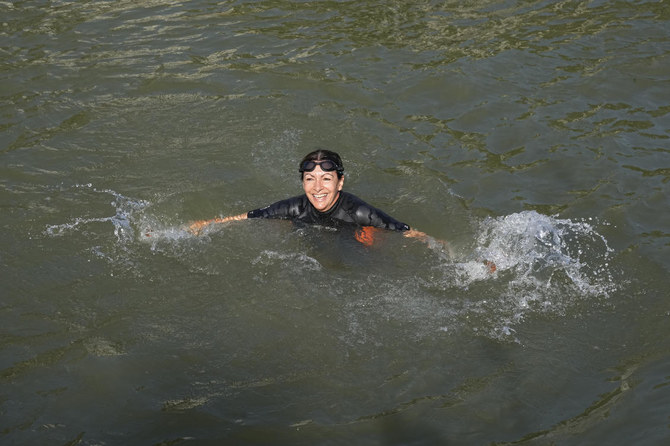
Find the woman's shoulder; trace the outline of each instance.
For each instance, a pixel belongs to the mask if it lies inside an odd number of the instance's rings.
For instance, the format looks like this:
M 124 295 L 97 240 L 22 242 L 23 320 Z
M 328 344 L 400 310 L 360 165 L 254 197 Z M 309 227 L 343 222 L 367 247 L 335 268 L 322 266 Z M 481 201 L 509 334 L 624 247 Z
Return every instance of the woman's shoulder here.
M 308 202 L 306 194 L 300 195 L 280 200 L 262 208 L 256 209 L 249 212 L 249 218 L 258 217 L 280 217 L 278 218 L 287 217 L 294 217 L 300 214 L 306 206 Z
M 352 215 L 366 215 L 372 213 L 380 211 L 359 197 L 351 193 L 342 191 L 340 201 L 340 207 L 348 213 Z
M 357 196 L 349 192 L 343 191 L 340 192 L 343 204 L 345 203 L 349 205 L 362 206 L 362 205 L 367 206 L 371 206 L 363 200 Z

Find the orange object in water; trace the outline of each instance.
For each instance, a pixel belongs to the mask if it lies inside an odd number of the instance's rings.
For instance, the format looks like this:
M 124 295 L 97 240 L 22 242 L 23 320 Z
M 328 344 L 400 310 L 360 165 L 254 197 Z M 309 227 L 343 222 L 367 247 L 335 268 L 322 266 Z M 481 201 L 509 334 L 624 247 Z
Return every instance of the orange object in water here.
M 371 226 L 364 226 L 355 232 L 355 239 L 359 242 L 366 246 L 371 246 L 374 242 L 374 236 L 375 232 L 379 231 L 379 229 Z

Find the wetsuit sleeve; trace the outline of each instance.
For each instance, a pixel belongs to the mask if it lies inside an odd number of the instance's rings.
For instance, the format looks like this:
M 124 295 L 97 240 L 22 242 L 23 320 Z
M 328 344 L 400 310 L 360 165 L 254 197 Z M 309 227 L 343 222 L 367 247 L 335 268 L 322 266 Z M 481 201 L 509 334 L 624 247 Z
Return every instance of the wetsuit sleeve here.
M 410 230 L 409 225 L 399 221 L 382 211 L 368 204 L 359 198 L 349 193 L 343 193 L 343 200 L 342 207 L 345 212 L 349 214 L 355 223 L 362 226 L 369 226 L 398 231 L 406 231 Z
M 364 226 L 371 226 L 398 231 L 406 231 L 410 230 L 409 225 L 399 221 L 380 210 L 367 205 L 359 207 L 356 211 L 357 222 Z
M 279 201 L 263 208 L 256 209 L 252 210 L 247 213 L 247 218 L 262 218 L 287 219 L 296 218 L 302 211 L 303 200 L 299 196 Z

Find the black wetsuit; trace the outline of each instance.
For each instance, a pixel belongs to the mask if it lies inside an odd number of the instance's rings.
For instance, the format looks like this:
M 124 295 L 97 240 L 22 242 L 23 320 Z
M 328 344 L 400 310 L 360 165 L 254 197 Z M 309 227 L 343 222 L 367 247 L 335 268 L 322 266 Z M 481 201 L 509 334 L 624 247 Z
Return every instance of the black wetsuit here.
M 280 201 L 263 208 L 248 211 L 247 218 L 266 218 L 289 219 L 300 222 L 328 226 L 338 226 L 343 223 L 361 226 L 370 226 L 398 231 L 406 231 L 410 229 L 408 225 L 397 220 L 380 210 L 369 205 L 359 198 L 347 192 L 340 192 L 338 199 L 331 209 L 325 212 L 318 211 L 310 202 L 305 194 Z

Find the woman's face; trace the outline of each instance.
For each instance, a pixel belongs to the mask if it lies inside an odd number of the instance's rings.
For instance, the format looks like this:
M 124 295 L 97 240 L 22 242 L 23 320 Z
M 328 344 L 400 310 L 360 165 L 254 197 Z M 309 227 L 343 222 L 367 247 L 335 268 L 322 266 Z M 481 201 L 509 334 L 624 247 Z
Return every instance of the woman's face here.
M 312 172 L 304 172 L 302 182 L 304 191 L 312 205 L 320 212 L 325 212 L 331 209 L 337 200 L 340 191 L 342 190 L 344 179 L 343 177 L 338 179 L 336 171 L 324 172 L 318 164 Z

